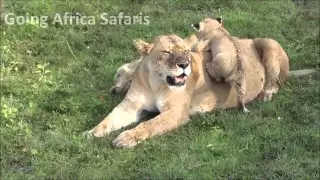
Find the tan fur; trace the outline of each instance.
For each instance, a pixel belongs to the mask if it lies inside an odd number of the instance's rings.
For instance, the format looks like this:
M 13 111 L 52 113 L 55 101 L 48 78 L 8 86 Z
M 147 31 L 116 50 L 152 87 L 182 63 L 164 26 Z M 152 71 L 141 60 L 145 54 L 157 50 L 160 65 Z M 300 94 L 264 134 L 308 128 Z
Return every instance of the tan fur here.
M 251 75 L 261 77 L 261 81 L 264 82 L 264 87 L 259 96 L 265 101 L 271 100 L 273 95 L 277 93 L 285 80 L 286 80 L 289 74 L 293 75 L 297 74 L 296 71 L 289 71 L 289 61 L 288 57 L 285 52 L 281 46 L 277 41 L 267 38 L 241 39 L 234 37 L 233 38 L 237 43 L 245 58 L 247 72 L 246 71 L 246 76 Z M 196 44 L 192 45 L 192 49 L 195 53 L 200 49 L 209 50 L 205 48 L 206 44 L 199 42 Z M 302 75 L 306 75 L 315 71 L 311 70 L 306 72 L 302 73 Z M 194 39 L 190 42 L 194 42 L 196 38 L 192 35 L 189 39 Z M 246 82 L 246 88 L 258 88 L 259 85 L 252 87 L 248 87 Z M 127 73 L 131 74 L 136 69 L 133 69 Z M 129 76 L 125 76 L 124 80 L 132 77 Z M 250 77 L 245 79 L 247 83 Z M 265 68 L 260 69 L 261 65 Z M 124 88 L 124 91 L 127 92 L 127 89 Z M 301 74 L 298 73 L 299 77 Z
M 138 59 L 133 61 L 129 63 L 127 63 L 118 68 L 116 73 L 114 76 L 114 84 L 110 89 L 110 93 L 115 94 L 123 94 L 127 93 L 127 92 L 130 87 L 130 86 L 134 72 L 139 64 L 140 64 L 141 58 Z
M 253 42 L 257 51 L 260 56 L 261 61 L 266 71 L 266 81 L 265 86 L 263 92 L 263 101 L 267 101 L 271 100 L 272 96 L 277 93 L 289 75 L 289 59 L 287 55 L 281 46 L 278 42 L 272 39 L 266 38 L 254 38 Z
M 86 133 L 86 135 L 98 137 L 102 137 L 115 130 L 119 129 L 139 120 L 140 113 L 144 110 L 151 111 L 159 111 L 161 114 L 146 122 L 142 122 L 136 127 L 130 130 L 125 131 L 118 136 L 113 142 L 116 147 L 132 147 L 144 140 L 155 135 L 162 134 L 175 128 L 187 122 L 190 119 L 188 113 L 194 90 L 199 78 L 198 68 L 201 67 L 197 63 L 203 64 L 199 57 L 190 52 L 190 46 L 177 36 L 171 35 L 157 37 L 153 46 L 145 43 L 139 48 L 140 54 L 144 55 L 134 74 L 130 88 L 123 101 L 113 109 L 111 113 L 99 124 L 94 128 Z M 188 75 L 185 86 L 170 86 L 166 80 L 166 76 L 179 76 L 182 72 Z M 177 65 L 182 64 L 190 64 L 185 68 L 181 68 Z
M 189 116 L 198 113 L 203 113 L 218 109 L 237 107 L 238 103 L 236 90 L 226 83 L 212 81 L 210 76 L 206 69 L 206 63 L 212 60 L 211 52 L 190 52 L 190 58 L 191 62 L 190 69 L 185 69 L 186 72 L 190 70 L 186 85 L 181 87 L 170 87 L 164 78 L 169 75 L 174 76 L 179 75 L 182 71 L 179 67 L 173 65 L 183 62 L 177 62 L 176 59 L 171 59 L 177 54 L 186 54 L 188 47 L 181 38 L 173 35 L 157 37 L 153 44 L 143 43 L 139 50 L 143 57 L 134 74 L 132 82 L 128 92 L 122 102 L 114 108 L 104 120 L 91 130 L 84 134 L 95 137 L 102 137 L 112 132 L 135 122 L 140 119 L 140 114 L 142 110 L 153 111 L 160 111 L 159 115 L 152 119 L 141 123 L 134 128 L 121 133 L 112 143 L 117 147 L 133 147 L 139 143 L 153 136 L 162 134 L 178 127 L 189 121 Z M 263 55 L 259 54 L 256 49 L 252 40 L 239 40 L 239 46 L 244 54 L 247 67 L 246 76 L 247 91 L 245 97 L 245 102 L 249 102 L 255 99 L 263 89 L 265 82 L 265 71 L 260 59 Z M 186 63 L 187 59 L 180 59 Z M 167 52 L 175 55 L 169 56 Z
M 213 79 L 219 81 L 222 79 L 229 83 L 237 90 L 238 100 L 239 104 L 242 108 L 244 112 L 250 112 L 245 106 L 244 98 L 245 98 L 246 84 L 245 77 L 246 73 L 245 62 L 241 51 L 235 38 L 231 37 L 227 31 L 227 30 L 223 28 L 219 21 L 209 18 L 207 18 L 202 21 L 198 23 L 198 28 L 196 28 L 198 32 L 197 35 L 199 41 L 198 46 L 196 49 L 198 51 L 202 51 L 209 50 L 211 53 L 213 58 L 211 62 L 208 62 L 206 66 L 208 72 Z M 202 50 L 198 48 L 201 46 Z
M 111 94 L 126 94 L 130 87 L 134 72 L 139 64 L 143 57 L 144 55 L 142 50 L 141 52 L 141 48 L 144 48 L 145 42 L 139 39 L 137 39 L 133 41 L 135 47 L 138 51 L 140 55 L 140 59 L 134 60 L 129 63 L 127 63 L 118 68 L 115 75 L 114 76 L 114 80 L 113 84 L 115 84 L 109 90 Z M 184 41 L 188 46 L 192 46 L 193 45 L 197 42 L 197 38 L 194 34 L 189 37 L 184 39 Z M 153 44 L 150 45 L 153 46 Z

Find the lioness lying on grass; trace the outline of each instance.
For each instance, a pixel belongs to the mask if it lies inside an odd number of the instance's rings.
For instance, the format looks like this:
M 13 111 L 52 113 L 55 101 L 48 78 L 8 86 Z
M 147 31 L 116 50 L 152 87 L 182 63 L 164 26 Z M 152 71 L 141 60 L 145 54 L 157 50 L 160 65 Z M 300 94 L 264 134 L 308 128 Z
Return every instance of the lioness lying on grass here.
M 191 46 L 197 42 L 189 43 L 175 35 L 164 35 L 156 38 L 150 44 L 141 40 L 136 45 L 141 55 L 141 60 L 134 71 L 129 89 L 122 102 L 115 107 L 106 118 L 95 127 L 84 134 L 90 137 L 102 137 L 114 131 L 138 121 L 143 110 L 160 112 L 160 114 L 148 121 L 142 122 L 134 128 L 123 132 L 113 141 L 114 147 L 132 147 L 152 136 L 159 135 L 174 129 L 188 122 L 189 116 L 199 113 L 209 112 L 216 109 L 237 107 L 238 103 L 236 90 L 226 83 L 219 83 L 212 80 L 206 69 L 206 63 L 211 62 L 212 58 L 211 52 L 190 52 Z M 275 47 L 274 49 L 272 43 L 262 41 L 258 41 L 259 45 L 257 46 L 254 41 L 247 39 L 239 42 L 244 50 L 244 57 L 247 69 L 246 76 L 247 91 L 244 99 L 245 103 L 253 100 L 263 91 L 266 81 L 265 64 L 275 65 L 273 67 L 278 73 L 283 65 L 289 67 L 288 61 L 273 63 L 273 59 L 268 59 L 265 53 L 285 53 L 282 49 Z M 314 72 L 314 70 L 301 70 L 303 71 L 287 72 L 292 75 L 305 75 Z
M 131 85 L 126 95 L 121 103 L 115 107 L 109 115 L 99 124 L 85 134 L 96 137 L 102 137 L 115 130 L 117 130 L 139 120 L 140 113 L 144 110 L 151 111 L 158 111 L 161 113 L 151 120 L 141 123 L 133 129 L 122 132 L 112 143 L 117 147 L 132 147 L 152 136 L 162 134 L 188 122 L 189 116 L 198 113 L 208 112 L 218 108 L 229 108 L 238 106 L 236 90 L 225 83 L 217 83 L 212 81 L 204 67 L 206 62 L 212 59 L 210 52 L 191 52 L 190 47 L 184 40 L 175 35 L 166 35 L 157 37 L 151 44 L 145 42 L 140 46 L 139 50 L 143 57 L 134 74 Z M 250 64 L 255 64 L 255 71 L 247 71 L 247 86 L 248 90 L 244 101 L 249 102 L 256 98 L 263 88 L 265 78 L 264 69 L 261 63 L 259 54 L 253 50 L 253 56 L 246 58 L 248 64 L 251 69 Z
M 289 74 L 289 60 L 287 55 L 278 42 L 272 39 L 268 38 L 243 39 L 239 39 L 235 37 L 232 37 L 236 44 L 242 58 L 243 60 L 243 54 L 250 55 L 251 52 L 258 53 L 259 55 L 258 61 L 253 63 L 261 62 L 264 67 L 265 73 L 267 77 L 266 80 L 263 91 L 261 93 L 263 100 L 267 101 L 271 100 L 272 96 L 278 92 L 281 86 L 285 81 Z M 131 82 L 132 76 L 138 64 L 141 60 L 141 56 L 139 60 L 124 65 L 119 68 L 115 76 L 115 86 L 112 87 L 111 90 L 114 94 L 118 92 L 112 91 L 116 86 L 122 93 L 126 93 L 130 87 L 130 83 L 124 83 L 127 82 Z M 231 55 L 235 49 L 231 47 L 225 47 L 225 45 L 221 44 L 219 39 L 221 32 L 222 28 L 229 36 L 229 34 L 222 26 L 220 18 L 214 19 L 207 18 L 204 20 L 210 20 L 212 26 L 210 32 L 214 34 L 218 34 L 218 38 L 215 38 L 212 44 L 216 49 L 226 50 L 229 49 Z M 201 40 L 199 41 L 196 36 L 193 35 L 188 38 L 184 40 L 190 44 L 191 42 L 192 50 L 193 52 L 202 51 L 207 51 L 212 53 L 205 45 Z M 225 71 L 232 66 L 229 61 L 222 59 L 219 68 L 215 67 L 220 71 L 219 76 L 222 76 L 224 72 L 224 74 L 229 74 Z M 202 29 L 200 29 L 200 25 L 203 26 L 203 21 L 192 25 L 198 32 L 198 36 L 204 33 Z M 304 70 L 303 71 L 295 72 L 291 71 L 291 73 L 302 75 L 306 73 L 310 73 L 315 70 Z M 214 78 L 211 73 L 212 68 L 208 69 L 208 65 L 210 65 L 213 63 L 209 61 L 207 64 L 207 69 L 211 77 Z M 139 48 L 136 43 L 135 45 L 138 50 Z M 259 69 L 253 69 L 251 70 L 259 71 Z M 243 82 L 246 84 L 246 81 Z

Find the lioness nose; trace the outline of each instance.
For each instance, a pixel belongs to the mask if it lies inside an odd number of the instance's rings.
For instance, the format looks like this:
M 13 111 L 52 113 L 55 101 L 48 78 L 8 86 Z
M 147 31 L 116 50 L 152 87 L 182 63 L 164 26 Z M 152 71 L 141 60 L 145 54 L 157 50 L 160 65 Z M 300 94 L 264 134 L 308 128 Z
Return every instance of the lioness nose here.
M 188 67 L 189 63 L 180 63 L 182 64 L 177 64 L 177 66 L 183 69 L 186 69 Z

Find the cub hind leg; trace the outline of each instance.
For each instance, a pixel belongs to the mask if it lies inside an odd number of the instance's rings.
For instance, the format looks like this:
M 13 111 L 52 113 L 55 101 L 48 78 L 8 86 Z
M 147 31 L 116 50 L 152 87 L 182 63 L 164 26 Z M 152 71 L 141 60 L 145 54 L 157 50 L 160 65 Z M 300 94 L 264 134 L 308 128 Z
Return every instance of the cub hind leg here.
M 223 79 L 228 83 L 236 90 L 237 94 L 237 99 L 238 103 L 244 112 L 251 112 L 246 108 L 245 104 L 246 82 L 245 74 L 244 69 L 240 69 L 240 71 L 239 71 L 234 67 L 237 65 L 232 64 L 232 60 L 231 59 L 230 54 L 225 54 L 221 53 L 215 56 L 214 56 L 211 62 L 206 63 L 206 69 L 211 78 L 215 79 L 214 80 L 219 82 Z
M 231 87 L 232 85 L 235 89 L 237 93 L 237 98 L 239 105 L 245 113 L 250 112 L 246 107 L 245 104 L 246 85 L 246 80 L 244 74 L 241 74 L 237 80 L 235 80 L 231 81 Z

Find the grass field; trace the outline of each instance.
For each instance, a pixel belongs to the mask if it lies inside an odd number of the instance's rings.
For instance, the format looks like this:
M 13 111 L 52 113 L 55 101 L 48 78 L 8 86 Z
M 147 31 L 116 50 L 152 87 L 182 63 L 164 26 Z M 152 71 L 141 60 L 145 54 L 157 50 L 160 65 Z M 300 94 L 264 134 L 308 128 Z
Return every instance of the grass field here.
M 190 123 L 166 135 L 154 137 L 132 149 L 114 149 L 110 142 L 121 132 L 118 131 L 103 139 L 86 140 L 80 134 L 92 128 L 121 100 L 121 96 L 112 96 L 108 93 L 116 68 L 125 63 L 139 56 L 132 44 L 132 39 L 139 38 L 149 41 L 158 35 L 172 33 L 185 37 L 192 33 L 191 24 L 215 13 L 220 7 L 224 18 L 224 25 L 232 35 L 240 37 L 269 37 L 278 40 L 289 55 L 291 62 L 291 69 L 318 68 L 320 63 L 319 56 L 319 1 L 299 1 L 295 3 L 289 0 L 275 1 L 234 1 L 230 0 L 204 1 L 179 0 L 149 1 L 145 0 L 133 1 L 118 0 L 100 1 L 73 0 L 63 1 L 49 1 L 35 0 L 31 1 L 13 0 L 6 0 L 3 15 L 14 12 L 16 16 L 23 15 L 50 16 L 48 22 L 52 21 L 53 13 L 78 12 L 82 15 L 94 16 L 98 22 L 100 14 L 118 15 L 120 11 L 127 15 L 137 15 L 141 13 L 149 17 L 150 25 L 137 24 L 129 26 L 123 25 L 70 25 L 48 24 L 47 28 L 41 28 L 34 21 L 21 25 L 7 25 L 1 21 L 1 120 L 0 124 L 1 179 L 181 179 L 295 179 L 319 179 L 320 128 L 319 111 L 320 107 L 319 88 L 320 73 L 302 78 L 290 78 L 278 95 L 270 102 L 252 102 L 248 106 L 252 113 L 245 114 L 235 109 L 214 112 L 192 118 Z

